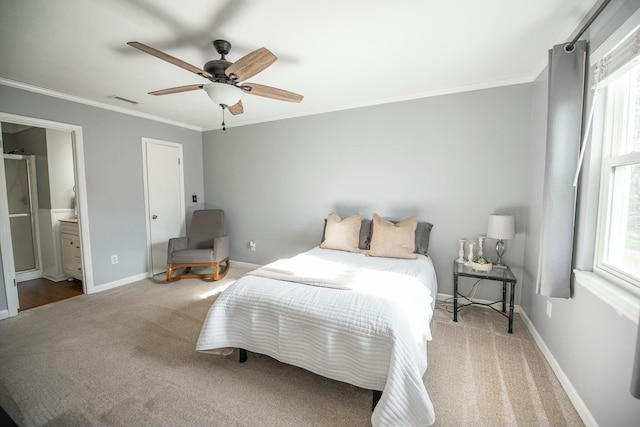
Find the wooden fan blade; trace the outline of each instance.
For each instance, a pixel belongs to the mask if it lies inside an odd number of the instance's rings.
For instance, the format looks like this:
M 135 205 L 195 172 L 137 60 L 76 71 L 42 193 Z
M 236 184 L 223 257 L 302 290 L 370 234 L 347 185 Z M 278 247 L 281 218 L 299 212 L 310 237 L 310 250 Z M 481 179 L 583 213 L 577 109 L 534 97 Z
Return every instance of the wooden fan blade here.
M 244 113 L 243 112 L 243 105 L 241 100 L 240 99 L 237 103 L 231 106 L 227 107 L 228 111 L 231 112 L 232 115 L 236 115 Z
M 202 84 L 196 84 L 192 85 L 189 85 L 171 88 L 149 92 L 150 95 L 162 95 L 178 93 L 201 89 L 205 86 Z
M 265 69 L 276 61 L 277 57 L 266 48 L 261 48 L 244 56 L 232 64 L 225 70 L 225 74 L 233 80 L 238 81 L 243 81 L 254 76 Z
M 146 53 L 168 62 L 189 71 L 207 78 L 213 78 L 213 76 L 208 72 L 179 59 L 151 47 L 135 41 L 126 43 L 130 46 L 138 49 Z
M 247 83 L 240 86 L 244 92 L 250 94 L 264 97 L 274 99 L 285 101 L 298 103 L 302 101 L 303 96 L 295 93 L 280 89 L 268 86 L 252 83 Z

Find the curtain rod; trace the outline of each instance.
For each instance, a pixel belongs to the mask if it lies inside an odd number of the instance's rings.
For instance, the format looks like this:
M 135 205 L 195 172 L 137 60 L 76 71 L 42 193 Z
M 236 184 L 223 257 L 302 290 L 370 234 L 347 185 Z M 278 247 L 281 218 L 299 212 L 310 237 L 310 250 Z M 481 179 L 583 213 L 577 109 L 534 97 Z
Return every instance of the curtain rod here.
M 571 42 L 565 46 L 565 51 L 569 52 L 573 50 L 575 44 L 578 40 L 589 27 L 606 7 L 610 2 L 612 0 L 604 0 L 595 12 L 584 25 L 577 34 Z

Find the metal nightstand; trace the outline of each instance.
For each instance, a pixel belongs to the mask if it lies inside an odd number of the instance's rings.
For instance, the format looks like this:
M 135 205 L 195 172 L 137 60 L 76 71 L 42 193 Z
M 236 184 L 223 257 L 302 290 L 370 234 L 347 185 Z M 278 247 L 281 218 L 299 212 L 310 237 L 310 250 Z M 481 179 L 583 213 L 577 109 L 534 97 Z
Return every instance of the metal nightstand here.
M 498 268 L 494 267 L 490 272 L 484 272 L 476 271 L 462 263 L 458 263 L 454 261 L 453 264 L 454 288 L 454 308 L 453 312 L 454 316 L 453 320 L 457 323 L 457 317 L 458 311 L 468 305 L 480 305 L 489 307 L 508 318 L 509 319 L 508 328 L 508 333 L 513 333 L 513 316 L 515 287 L 517 279 L 508 267 L 502 268 Z M 491 303 L 485 303 L 477 302 L 465 296 L 458 293 L 458 276 L 502 282 L 503 288 L 502 299 Z M 510 284 L 509 301 L 509 310 L 507 315 L 506 311 L 507 290 L 507 284 Z M 458 297 L 466 299 L 468 303 L 462 304 L 459 308 Z M 493 306 L 498 303 L 502 303 L 502 311 L 498 310 Z

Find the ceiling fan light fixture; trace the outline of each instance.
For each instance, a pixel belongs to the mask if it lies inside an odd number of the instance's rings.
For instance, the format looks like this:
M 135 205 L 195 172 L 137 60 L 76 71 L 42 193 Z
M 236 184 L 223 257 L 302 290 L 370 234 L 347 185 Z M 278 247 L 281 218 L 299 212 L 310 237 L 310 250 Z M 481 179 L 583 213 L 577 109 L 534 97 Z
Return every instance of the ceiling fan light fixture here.
M 236 104 L 241 98 L 242 94 L 242 90 L 235 86 L 224 83 L 209 83 L 204 86 L 204 89 L 210 98 L 218 105 L 231 106 Z

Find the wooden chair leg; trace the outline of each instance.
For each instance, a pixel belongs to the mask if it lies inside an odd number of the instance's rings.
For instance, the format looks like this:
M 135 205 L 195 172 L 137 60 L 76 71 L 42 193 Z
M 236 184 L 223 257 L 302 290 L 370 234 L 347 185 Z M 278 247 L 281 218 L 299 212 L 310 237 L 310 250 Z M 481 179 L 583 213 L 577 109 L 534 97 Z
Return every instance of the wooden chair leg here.
M 166 272 L 167 281 L 172 282 L 185 278 L 199 278 L 219 280 L 225 277 L 230 267 L 229 260 L 228 258 L 222 261 L 225 263 L 225 268 L 221 269 L 219 262 L 213 263 L 202 263 L 194 265 L 184 264 L 167 264 L 167 274 Z M 213 266 L 213 273 L 201 274 L 190 274 L 192 267 L 208 267 Z M 174 268 L 184 268 L 184 271 L 174 277 Z
M 220 263 L 216 262 L 213 267 L 213 279 L 217 281 L 218 280 L 220 279 L 219 274 L 219 264 Z
M 225 277 L 230 267 L 230 262 L 228 258 L 224 260 L 223 261 L 221 261 L 225 263 L 225 267 L 220 273 L 220 263 L 216 263 L 214 268 L 215 276 L 215 280 L 219 280 Z

